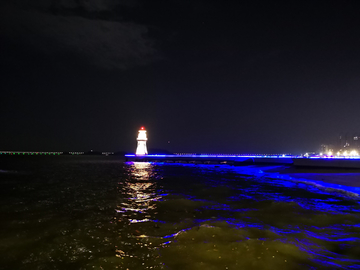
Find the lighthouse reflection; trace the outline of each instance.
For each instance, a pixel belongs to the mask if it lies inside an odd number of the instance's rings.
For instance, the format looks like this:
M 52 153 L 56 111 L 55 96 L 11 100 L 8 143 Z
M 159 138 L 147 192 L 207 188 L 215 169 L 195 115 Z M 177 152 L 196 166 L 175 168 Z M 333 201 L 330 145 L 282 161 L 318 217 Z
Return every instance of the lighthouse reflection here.
M 124 269 L 128 268 L 137 269 L 156 269 L 161 265 L 158 261 L 157 246 L 158 248 L 157 238 L 152 235 L 157 228 L 155 217 L 157 213 L 157 200 L 161 199 L 162 195 L 158 194 L 159 187 L 157 181 L 159 177 L 153 164 L 145 162 L 133 162 L 125 164 L 125 168 L 127 176 L 124 182 L 120 182 L 118 187 L 121 195 L 116 211 L 117 213 L 115 218 L 118 222 L 119 241 L 116 247 L 116 256 L 122 258 L 120 265 Z
M 137 223 L 150 221 L 156 207 L 156 202 L 161 196 L 156 195 L 156 176 L 154 172 L 153 166 L 151 163 L 143 162 L 134 162 L 128 169 L 128 177 L 126 181 L 122 186 L 122 201 L 117 210 L 118 213 L 122 213 L 122 220 L 127 219 L 129 223 Z

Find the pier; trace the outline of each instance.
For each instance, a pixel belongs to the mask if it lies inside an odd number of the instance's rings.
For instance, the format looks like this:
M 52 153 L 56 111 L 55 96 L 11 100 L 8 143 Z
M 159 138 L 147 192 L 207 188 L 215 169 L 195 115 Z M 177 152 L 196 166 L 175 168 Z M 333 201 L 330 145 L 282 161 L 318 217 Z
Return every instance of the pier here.
M 139 155 L 129 154 L 125 156 L 126 161 L 143 162 L 156 162 L 179 163 L 211 164 L 216 164 L 245 165 L 264 165 L 269 164 L 286 165 L 300 167 L 317 167 L 340 168 L 356 168 L 360 169 L 360 157 L 323 157 L 317 156 L 309 157 L 285 155 L 211 155 L 207 154 L 193 155 Z
M 279 154 L 257 155 L 241 155 L 213 154 L 188 154 L 179 153 L 171 155 L 153 154 L 142 155 L 130 154 L 124 155 L 125 161 L 144 162 L 186 163 L 203 164 L 224 164 L 240 166 L 251 165 L 286 165 L 298 167 L 316 167 L 329 168 L 360 169 L 360 156 L 339 156 L 308 156 L 310 157 Z M 0 151 L 0 156 L 59 156 L 68 155 L 72 156 L 85 155 L 89 153 L 79 151 L 63 152 L 24 151 Z M 97 155 L 108 156 L 112 156 L 116 154 L 113 152 L 98 152 Z

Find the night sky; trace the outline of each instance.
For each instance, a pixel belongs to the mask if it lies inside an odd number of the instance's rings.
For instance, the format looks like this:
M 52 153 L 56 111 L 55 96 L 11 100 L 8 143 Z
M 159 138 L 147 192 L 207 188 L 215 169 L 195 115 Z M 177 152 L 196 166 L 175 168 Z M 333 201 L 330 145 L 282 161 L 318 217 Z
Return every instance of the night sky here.
M 331 143 L 342 133 L 354 134 L 360 130 L 360 1 L 289 1 L 285 4 L 277 1 L 244 1 L 124 0 L 2 0 L 0 6 L 1 95 L 0 100 L 0 150 L 69 151 L 135 151 L 137 130 L 144 125 L 148 132 L 148 148 L 164 149 L 175 152 L 232 153 L 293 153 L 317 150 L 322 143 Z

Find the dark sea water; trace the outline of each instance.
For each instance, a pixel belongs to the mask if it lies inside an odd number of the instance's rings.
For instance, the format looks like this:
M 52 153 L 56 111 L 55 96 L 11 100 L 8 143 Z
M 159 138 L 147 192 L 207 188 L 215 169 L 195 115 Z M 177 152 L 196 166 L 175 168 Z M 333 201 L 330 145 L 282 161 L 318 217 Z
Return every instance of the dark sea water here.
M 11 157 L 0 160 L 0 269 L 211 269 L 360 269 L 360 211 L 358 193 L 340 189 L 328 188 L 305 182 L 273 177 L 263 173 L 263 168 L 251 166 L 237 167 L 225 165 L 218 166 L 210 165 L 142 163 L 127 163 L 111 157 L 60 157 L 35 157 L 19 158 Z

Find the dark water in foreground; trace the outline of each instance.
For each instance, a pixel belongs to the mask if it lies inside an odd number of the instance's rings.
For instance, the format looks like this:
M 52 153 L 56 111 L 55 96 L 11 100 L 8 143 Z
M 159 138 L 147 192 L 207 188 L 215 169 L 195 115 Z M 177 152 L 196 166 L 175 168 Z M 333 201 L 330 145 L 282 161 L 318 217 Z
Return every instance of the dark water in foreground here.
M 0 164 L 0 227 L 0 269 L 211 269 L 360 269 L 360 206 L 356 194 L 329 189 L 290 180 L 272 179 L 261 172 L 258 167 L 240 167 L 205 165 L 130 163 L 103 157 L 57 157 L 39 158 L 35 157 L 8 161 Z

